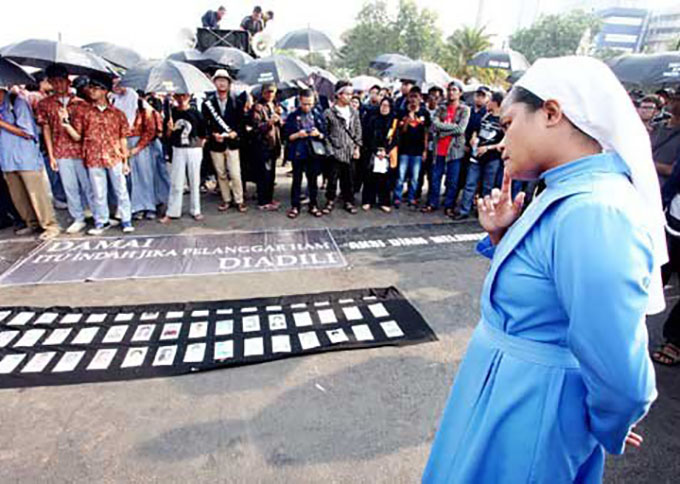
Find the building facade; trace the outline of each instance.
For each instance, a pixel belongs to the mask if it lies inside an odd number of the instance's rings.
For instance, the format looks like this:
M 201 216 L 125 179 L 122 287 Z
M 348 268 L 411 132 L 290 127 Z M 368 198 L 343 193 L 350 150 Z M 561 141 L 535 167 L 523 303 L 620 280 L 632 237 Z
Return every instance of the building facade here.
M 680 10 L 680 5 L 652 12 L 650 15 L 646 31 L 646 36 L 644 42 L 644 50 L 650 52 L 660 52 L 670 50 L 680 50 Z

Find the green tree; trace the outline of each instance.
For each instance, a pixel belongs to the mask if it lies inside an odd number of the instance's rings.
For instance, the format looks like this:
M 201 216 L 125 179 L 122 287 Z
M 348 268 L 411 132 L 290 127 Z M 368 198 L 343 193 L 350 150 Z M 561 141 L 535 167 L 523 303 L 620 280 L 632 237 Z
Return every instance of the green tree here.
M 344 45 L 334 57 L 333 63 L 334 67 L 347 69 L 354 75 L 369 73 L 369 63 L 378 55 L 386 53 L 401 53 L 415 59 L 436 60 L 443 47 L 441 31 L 436 27 L 436 14 L 428 9 L 419 9 L 415 0 L 400 0 L 398 12 L 395 17 L 390 17 L 386 2 L 382 0 L 374 0 L 364 4 L 356 18 L 356 25 L 342 35 Z
M 533 63 L 537 59 L 543 57 L 554 57 L 575 54 L 585 33 L 589 30 L 591 35 L 595 36 L 599 30 L 601 21 L 593 15 L 580 10 L 576 10 L 565 14 L 541 16 L 534 24 L 527 28 L 521 29 L 511 35 L 509 44 L 511 48 L 520 52 L 526 56 L 529 61 Z

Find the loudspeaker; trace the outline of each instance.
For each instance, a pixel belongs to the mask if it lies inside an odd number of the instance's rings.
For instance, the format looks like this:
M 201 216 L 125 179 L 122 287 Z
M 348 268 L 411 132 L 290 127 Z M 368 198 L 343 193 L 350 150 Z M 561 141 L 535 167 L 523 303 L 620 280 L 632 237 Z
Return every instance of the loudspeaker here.
M 213 46 L 233 47 L 243 51 L 252 55 L 250 44 L 249 32 L 238 30 L 214 30 L 199 28 L 197 31 L 197 43 L 196 48 L 202 52 Z

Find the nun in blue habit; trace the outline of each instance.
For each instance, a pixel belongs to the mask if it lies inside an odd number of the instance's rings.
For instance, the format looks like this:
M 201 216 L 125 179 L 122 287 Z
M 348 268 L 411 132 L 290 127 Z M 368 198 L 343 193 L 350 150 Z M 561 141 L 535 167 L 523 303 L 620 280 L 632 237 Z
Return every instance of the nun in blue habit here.
M 659 268 L 667 259 L 660 195 L 647 134 L 622 85 L 602 62 L 585 56 L 539 60 L 529 69 L 504 102 L 501 120 L 506 129 L 504 157 L 506 172 L 502 188 L 479 202 L 480 222 L 490 235 L 477 248 L 492 261 L 481 295 L 481 318 L 460 366 L 423 475 L 423 483 L 594 483 L 602 481 L 605 453 L 622 454 L 627 446 L 639 447 L 643 439 L 633 431 L 656 398 L 655 375 L 649 356 L 645 315 L 664 310 L 664 301 Z M 525 194 L 511 200 L 511 178 L 522 180 L 541 178 L 547 187 L 520 216 Z

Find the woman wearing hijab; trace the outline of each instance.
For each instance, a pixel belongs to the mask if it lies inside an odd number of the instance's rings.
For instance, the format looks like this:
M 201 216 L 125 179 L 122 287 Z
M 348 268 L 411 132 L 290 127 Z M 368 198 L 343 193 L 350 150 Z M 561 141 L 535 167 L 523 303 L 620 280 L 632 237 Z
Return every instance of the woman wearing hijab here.
M 638 447 L 643 439 L 632 430 L 645 415 L 656 397 L 654 370 L 648 354 L 645 313 L 663 311 L 664 304 L 659 267 L 667 260 L 659 189 L 646 132 L 621 84 L 603 63 L 587 56 L 539 60 L 529 69 L 504 102 L 500 120 L 506 130 L 504 154 L 506 174 L 501 188 L 479 202 L 480 221 L 489 234 L 478 249 L 493 259 L 481 295 L 481 318 L 458 372 L 422 480 L 427 483 L 601 482 L 605 453 L 622 454 L 627 444 Z M 540 177 L 547 187 L 520 217 L 524 193 L 511 200 L 511 178 L 525 180 Z
M 393 111 L 392 99 L 384 98 L 379 105 L 379 111 L 368 124 L 366 140 L 369 160 L 365 176 L 362 198 L 362 209 L 367 211 L 377 203 L 381 210 L 387 213 L 391 212 L 389 175 L 390 163 L 390 152 L 395 149 L 398 142 L 397 135 L 397 121 Z

